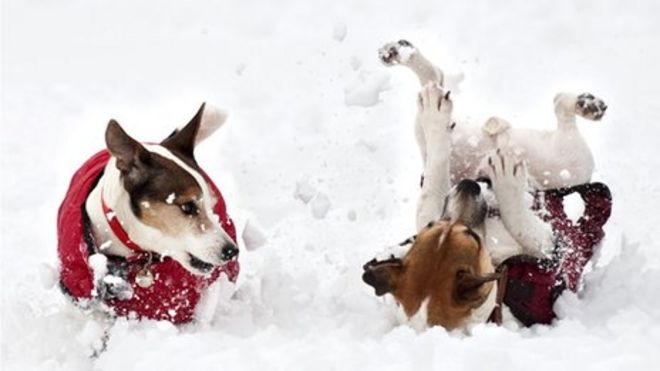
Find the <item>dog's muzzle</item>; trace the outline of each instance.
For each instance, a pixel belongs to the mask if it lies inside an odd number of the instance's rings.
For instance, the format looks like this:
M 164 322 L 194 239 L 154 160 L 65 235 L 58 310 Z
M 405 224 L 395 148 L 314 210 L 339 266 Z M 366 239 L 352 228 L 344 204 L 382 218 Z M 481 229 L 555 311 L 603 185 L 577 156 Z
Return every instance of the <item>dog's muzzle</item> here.
M 480 226 L 484 221 L 487 215 L 488 207 L 483 194 L 481 185 L 476 181 L 469 179 L 464 179 L 459 182 L 450 192 L 446 199 L 442 214 L 443 219 L 447 219 L 456 222 L 460 222 L 472 228 Z

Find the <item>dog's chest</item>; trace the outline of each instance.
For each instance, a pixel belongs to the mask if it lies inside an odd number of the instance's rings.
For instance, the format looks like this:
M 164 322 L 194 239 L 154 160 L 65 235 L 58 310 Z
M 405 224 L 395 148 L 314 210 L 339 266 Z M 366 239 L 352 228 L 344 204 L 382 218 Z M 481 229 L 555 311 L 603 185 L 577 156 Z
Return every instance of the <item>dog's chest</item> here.
M 522 253 L 522 248 L 508 231 L 499 217 L 486 218 L 485 245 L 489 253 L 491 260 L 494 265 L 498 265 L 508 257 Z

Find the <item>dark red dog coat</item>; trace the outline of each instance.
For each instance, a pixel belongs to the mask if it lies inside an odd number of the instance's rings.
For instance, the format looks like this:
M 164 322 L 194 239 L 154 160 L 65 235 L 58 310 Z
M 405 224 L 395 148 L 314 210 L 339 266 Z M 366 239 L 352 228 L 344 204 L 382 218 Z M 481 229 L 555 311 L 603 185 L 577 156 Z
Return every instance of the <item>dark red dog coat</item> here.
M 507 267 L 506 288 L 503 300 L 517 319 L 528 326 L 539 323 L 548 325 L 555 317 L 553 306 L 556 299 L 565 289 L 577 291 L 583 271 L 605 234 L 603 228 L 611 213 L 612 201 L 609 189 L 603 183 L 591 183 L 568 188 L 552 190 L 537 193 L 534 207 L 544 220 L 551 225 L 556 239 L 556 247 L 553 257 L 549 259 L 539 259 L 522 255 L 509 258 L 498 267 L 498 272 Z M 563 198 L 571 193 L 578 193 L 584 202 L 585 208 L 582 216 L 576 221 L 570 220 L 564 211 Z
M 235 281 L 239 272 L 239 265 L 236 259 L 221 267 L 216 268 L 208 278 L 191 274 L 176 261 L 168 257 L 151 259 L 147 253 L 134 259 L 125 259 L 117 257 L 107 257 L 114 262 L 121 264 L 127 269 L 129 282 L 132 287 L 134 295 L 129 300 L 109 299 L 100 298 L 116 315 L 170 321 L 174 323 L 184 323 L 192 320 L 197 305 L 204 290 L 217 279 L 221 273 L 225 273 L 231 281 Z M 60 261 L 60 281 L 62 289 L 76 301 L 92 299 L 95 294 L 93 273 L 88 261 L 89 256 L 98 252 L 98 246 L 92 236 L 89 219 L 85 210 L 86 199 L 95 186 L 110 158 L 109 152 L 104 150 L 91 157 L 74 175 L 65 197 L 59 209 L 57 222 L 58 240 L 58 253 Z M 227 214 L 224 199 L 216 186 L 206 174 L 202 173 L 217 200 L 213 210 L 218 217 L 222 227 L 231 238 L 236 241 L 235 227 Z M 145 289 L 136 283 L 136 274 L 147 265 L 154 278 L 153 284 Z

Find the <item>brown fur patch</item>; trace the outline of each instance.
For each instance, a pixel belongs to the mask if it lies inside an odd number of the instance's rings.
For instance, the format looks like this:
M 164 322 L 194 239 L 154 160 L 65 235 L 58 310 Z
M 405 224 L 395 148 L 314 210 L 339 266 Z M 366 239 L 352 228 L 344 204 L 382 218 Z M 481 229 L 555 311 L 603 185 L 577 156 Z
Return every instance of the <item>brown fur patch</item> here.
M 428 312 L 428 325 L 441 325 L 448 329 L 458 328 L 467 318 L 473 309 L 481 305 L 493 287 L 493 282 L 488 282 L 474 286 L 471 280 L 494 271 L 488 255 L 471 233 L 467 232 L 467 227 L 461 224 L 450 225 L 449 222 L 439 222 L 421 231 L 418 235 L 416 241 L 404 258 L 400 274 L 395 279 L 392 293 L 409 317 L 416 313 L 425 299 L 429 297 Z M 461 292 L 462 286 L 470 291 Z
M 188 233 L 203 233 L 205 229 L 211 228 L 212 223 L 208 218 L 204 203 L 202 201 L 203 194 L 200 186 L 192 175 L 171 160 L 150 151 L 150 160 L 147 168 L 149 173 L 145 182 L 135 186 L 128 190 L 136 216 L 144 223 L 158 229 L 171 236 L 178 236 Z M 185 203 L 193 203 L 199 212 L 189 215 L 184 212 Z

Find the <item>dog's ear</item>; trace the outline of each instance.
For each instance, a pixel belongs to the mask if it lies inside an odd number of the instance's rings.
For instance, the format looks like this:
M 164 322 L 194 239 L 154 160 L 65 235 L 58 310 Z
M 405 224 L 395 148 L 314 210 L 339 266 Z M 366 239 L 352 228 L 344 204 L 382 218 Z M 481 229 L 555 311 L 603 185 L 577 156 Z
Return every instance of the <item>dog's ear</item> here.
M 402 272 L 402 261 L 399 259 L 389 259 L 389 260 L 382 262 L 371 261 L 364 266 L 364 272 L 362 276 L 363 281 L 374 288 L 376 296 L 381 296 L 387 293 L 391 293 L 395 290 Z
M 167 138 L 161 142 L 161 145 L 176 154 L 184 157 L 195 162 L 194 157 L 194 150 L 204 114 L 206 104 L 203 103 L 193 118 L 181 129 L 174 132 Z
M 456 276 L 454 288 L 454 300 L 460 305 L 466 305 L 472 308 L 475 308 L 479 306 L 485 301 L 488 296 L 489 292 L 483 289 L 484 284 L 499 279 L 501 275 L 498 273 L 492 273 L 481 276 L 471 273 L 465 269 L 460 269 Z
M 127 134 L 115 120 L 111 119 L 108 124 L 105 135 L 106 144 L 109 151 L 116 159 L 116 165 L 123 177 L 127 188 L 143 183 L 148 177 L 148 168 L 151 158 L 149 152 L 138 142 Z

